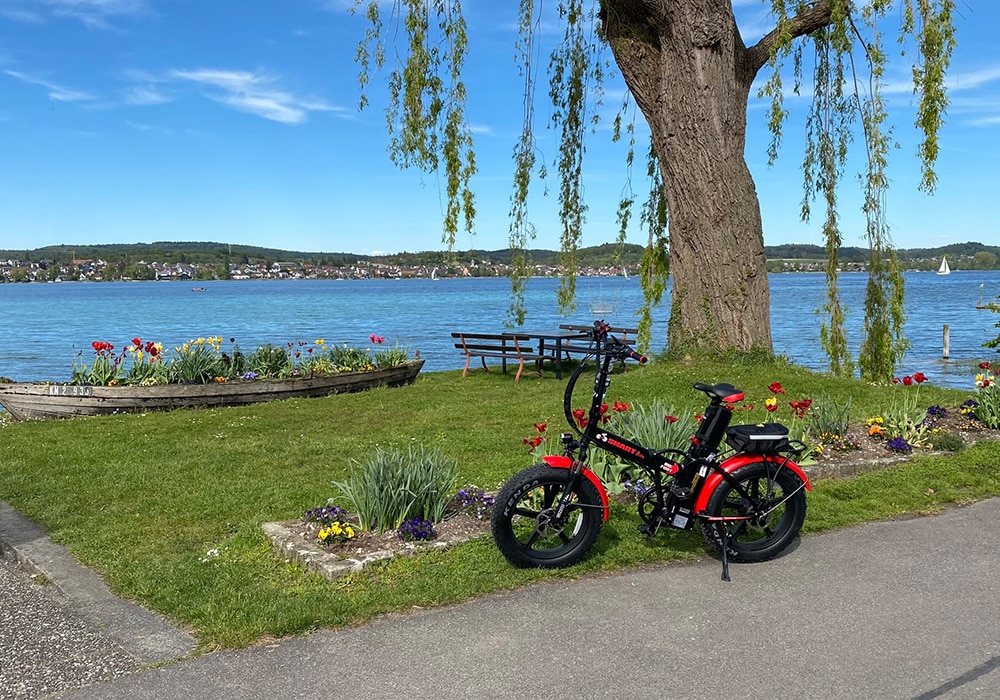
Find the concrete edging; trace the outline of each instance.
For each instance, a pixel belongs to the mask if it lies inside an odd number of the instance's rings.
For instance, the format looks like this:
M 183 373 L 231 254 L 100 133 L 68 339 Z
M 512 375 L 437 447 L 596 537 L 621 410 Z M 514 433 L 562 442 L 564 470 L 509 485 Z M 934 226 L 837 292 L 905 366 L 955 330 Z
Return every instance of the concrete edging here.
M 141 606 L 115 596 L 99 575 L 83 566 L 62 546 L 52 542 L 43 528 L 26 518 L 7 504 L 0 500 L 0 555 L 14 561 L 21 569 L 44 577 L 57 589 L 66 605 L 120 646 L 143 664 L 152 665 L 178 660 L 192 653 L 198 645 L 194 637 Z

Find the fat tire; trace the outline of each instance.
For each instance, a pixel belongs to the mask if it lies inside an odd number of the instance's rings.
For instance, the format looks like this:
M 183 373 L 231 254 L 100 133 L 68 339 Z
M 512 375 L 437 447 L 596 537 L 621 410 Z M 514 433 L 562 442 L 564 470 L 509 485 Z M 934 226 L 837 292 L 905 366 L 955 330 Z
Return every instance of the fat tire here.
M 581 478 L 566 526 L 557 530 L 545 530 L 541 528 L 547 508 L 555 504 L 569 485 L 573 475 L 569 469 L 537 465 L 523 470 L 511 478 L 496 496 L 491 523 L 492 533 L 497 547 L 510 563 L 521 568 L 563 568 L 574 564 L 584 557 L 592 547 L 600 533 L 603 523 L 603 502 L 596 487 L 585 478 Z
M 778 463 L 761 461 L 747 464 L 734 471 L 732 477 L 755 499 L 776 503 L 790 494 L 794 494 L 769 517 L 767 523 L 751 523 L 729 526 L 735 534 L 730 540 L 727 552 L 729 560 L 743 562 L 760 562 L 770 560 L 782 552 L 798 535 L 806 516 L 806 498 L 802 480 L 789 468 L 780 468 Z M 744 513 L 748 504 L 728 481 L 722 480 L 711 495 L 704 513 L 709 516 L 730 516 Z M 726 523 L 702 522 L 702 531 L 708 543 L 718 554 L 723 552 Z M 768 494 L 768 484 L 772 485 L 773 493 Z

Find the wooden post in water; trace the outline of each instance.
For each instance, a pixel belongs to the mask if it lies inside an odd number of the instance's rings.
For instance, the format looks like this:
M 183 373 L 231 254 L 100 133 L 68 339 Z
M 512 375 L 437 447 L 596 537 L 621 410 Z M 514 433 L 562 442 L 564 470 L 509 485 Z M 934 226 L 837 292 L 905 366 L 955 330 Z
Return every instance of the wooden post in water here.
M 943 329 L 943 359 L 949 359 L 950 347 L 949 331 L 950 329 L 949 324 L 944 324 Z

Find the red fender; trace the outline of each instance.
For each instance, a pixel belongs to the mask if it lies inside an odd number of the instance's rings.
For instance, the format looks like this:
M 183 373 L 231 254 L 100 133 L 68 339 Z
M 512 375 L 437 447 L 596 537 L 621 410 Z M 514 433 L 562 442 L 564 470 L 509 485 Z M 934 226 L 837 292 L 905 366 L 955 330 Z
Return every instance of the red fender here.
M 811 486 L 808 478 L 799 465 L 792 461 L 768 455 L 737 454 L 727 459 L 720 466 L 722 470 L 730 474 L 749 463 L 764 461 L 783 464 L 783 468 L 791 469 L 803 482 L 807 490 L 811 492 Z M 724 478 L 718 471 L 713 471 L 706 479 L 704 484 L 700 491 L 694 507 L 694 513 L 703 513 L 707 507 L 708 501 L 715 489 Z
M 603 506 L 603 518 L 606 523 L 609 519 L 609 503 L 607 494 L 601 479 L 587 467 L 583 468 L 582 475 L 594 485 L 600 495 Z M 573 464 L 571 457 L 552 455 L 543 457 L 542 461 L 550 467 L 559 468 L 570 468 Z

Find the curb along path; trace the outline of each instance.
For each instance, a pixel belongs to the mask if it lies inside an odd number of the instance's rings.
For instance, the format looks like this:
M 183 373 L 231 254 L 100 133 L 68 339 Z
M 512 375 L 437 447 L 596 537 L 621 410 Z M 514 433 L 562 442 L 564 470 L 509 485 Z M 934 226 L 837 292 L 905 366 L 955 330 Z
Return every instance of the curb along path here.
M 39 674 L 33 691 L 52 692 L 182 658 L 194 651 L 197 643 L 192 636 L 142 607 L 113 595 L 99 576 L 83 566 L 63 547 L 52 542 L 45 531 L 5 503 L 0 502 L 0 552 L 4 560 L 0 580 L 0 669 L 0 697 L 35 697 L 35 693 L 25 695 L 17 694 L 17 684 L 24 686 L 23 692 L 30 692 L 33 674 Z M 31 582 L 29 575 L 51 585 L 41 587 Z M 68 667 L 54 672 L 48 665 L 60 663 Z M 22 676 L 16 679 L 7 678 L 7 672 Z M 116 668 L 102 666 L 105 661 L 113 662 Z M 22 571 L 11 571 L 11 562 Z M 95 653 L 86 656 L 88 648 Z

